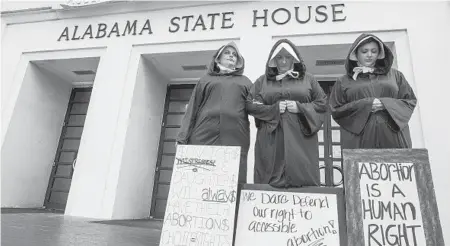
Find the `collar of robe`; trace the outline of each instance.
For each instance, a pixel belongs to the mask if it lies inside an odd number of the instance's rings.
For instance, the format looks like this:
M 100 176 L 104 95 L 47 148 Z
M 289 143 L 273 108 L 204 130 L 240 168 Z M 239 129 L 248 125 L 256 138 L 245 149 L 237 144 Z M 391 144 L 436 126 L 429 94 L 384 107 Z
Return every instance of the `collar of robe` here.
M 361 73 L 372 73 L 376 70 L 375 69 L 371 67 L 361 66 L 357 66 L 359 67 L 354 67 L 353 70 L 354 73 L 352 77 L 355 81 L 356 80 L 358 75 Z
M 222 65 L 219 63 L 217 63 L 217 65 L 220 70 L 220 74 L 225 74 L 230 73 L 235 71 L 235 69 L 231 69 Z
M 293 78 L 298 78 L 299 76 L 299 72 L 297 72 L 292 69 L 289 70 L 282 74 L 277 75 L 276 78 L 277 82 L 279 80 L 281 80 L 288 75 Z

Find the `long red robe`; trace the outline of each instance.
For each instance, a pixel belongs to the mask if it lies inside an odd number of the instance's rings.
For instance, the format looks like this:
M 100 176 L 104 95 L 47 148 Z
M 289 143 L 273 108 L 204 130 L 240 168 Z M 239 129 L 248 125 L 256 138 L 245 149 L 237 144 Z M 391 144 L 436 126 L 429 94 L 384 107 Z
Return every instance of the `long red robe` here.
M 238 180 L 240 184 L 246 182 L 247 164 L 247 158 L 250 141 L 250 133 L 248 115 L 245 109 L 246 100 L 252 83 L 247 77 L 242 75 L 244 70 L 244 62 L 242 57 L 242 67 L 233 72 L 225 74 L 220 74 L 215 59 L 221 49 L 219 49 L 213 57 L 208 73 L 202 77 L 196 85 L 191 96 L 186 113 L 182 121 L 181 127 L 178 135 L 177 142 L 181 144 L 206 145 L 240 146 L 241 150 L 240 167 Z
M 307 73 L 299 52 L 297 48 L 290 41 L 283 39 L 276 43 L 270 52 L 269 59 L 277 46 L 282 42 L 288 43 L 296 53 L 301 62 L 294 64 L 294 71 L 299 72 L 299 78 L 286 77 L 277 81 L 275 77 L 277 70 L 266 66 L 266 73 L 256 80 L 252 87 L 247 107 L 249 113 L 255 117 L 258 130 L 255 146 L 255 163 L 254 182 L 268 184 L 278 187 L 320 186 L 318 142 L 317 133 L 323 123 L 326 107 L 326 96 L 321 87 L 311 74 Z M 283 100 L 294 100 L 301 111 L 295 114 L 287 111 L 280 115 L 278 103 Z M 264 103 L 262 105 L 255 102 Z
M 385 52 L 385 58 L 377 61 L 374 73 L 369 73 L 359 74 L 355 80 L 352 78 L 353 74 L 353 68 L 357 66 L 356 62 L 349 59 L 350 53 L 347 57 L 346 66 L 347 74 L 339 78 L 333 88 L 330 97 L 330 104 L 333 118 L 341 127 L 341 136 L 342 148 L 351 149 L 366 148 L 411 148 L 412 146 L 408 123 L 416 105 L 416 98 L 412 89 L 401 72 L 391 67 L 394 59 L 392 52 L 387 45 L 383 44 Z M 372 106 L 374 98 L 378 98 L 383 104 L 385 108 L 383 111 L 372 112 Z M 376 36 L 368 34 L 362 34 L 353 44 L 350 51 L 354 49 L 358 42 L 367 36 L 371 36 L 383 43 Z

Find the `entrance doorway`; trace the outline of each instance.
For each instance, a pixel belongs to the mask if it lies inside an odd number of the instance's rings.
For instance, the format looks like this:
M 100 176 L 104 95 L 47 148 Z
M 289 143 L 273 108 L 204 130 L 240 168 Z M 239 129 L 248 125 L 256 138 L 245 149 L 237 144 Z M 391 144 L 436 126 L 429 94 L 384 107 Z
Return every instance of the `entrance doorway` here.
M 76 167 L 76 161 L 82 133 L 92 90 L 92 87 L 88 88 L 74 88 L 72 90 L 63 125 L 50 176 L 49 182 L 45 198 L 44 207 L 51 209 L 64 210 L 66 205 L 71 183 L 74 170 Z
M 211 50 L 180 52 L 156 53 L 146 54 L 142 55 L 148 67 L 151 67 L 148 74 L 156 74 L 155 79 L 156 83 L 164 84 L 165 100 L 160 99 L 162 114 L 161 124 L 159 141 L 157 151 L 154 155 L 156 161 L 155 168 L 155 174 L 153 180 L 153 188 L 150 209 L 150 217 L 158 219 L 162 219 L 164 216 L 170 185 L 170 181 L 172 176 L 173 165 L 176 149 L 175 145 L 177 135 L 191 95 L 196 83 L 205 73 L 215 51 L 222 43 L 214 45 L 208 42 L 203 47 L 211 46 Z M 152 132 L 152 136 L 157 135 Z M 185 45 L 182 47 L 189 47 Z
M 163 218 L 165 212 L 172 174 L 173 167 L 176 150 L 176 138 L 190 98 L 195 85 L 193 84 L 187 84 L 183 85 L 168 85 L 164 109 L 163 122 L 161 130 L 160 144 L 155 174 L 153 194 L 151 210 L 151 215 L 155 218 Z

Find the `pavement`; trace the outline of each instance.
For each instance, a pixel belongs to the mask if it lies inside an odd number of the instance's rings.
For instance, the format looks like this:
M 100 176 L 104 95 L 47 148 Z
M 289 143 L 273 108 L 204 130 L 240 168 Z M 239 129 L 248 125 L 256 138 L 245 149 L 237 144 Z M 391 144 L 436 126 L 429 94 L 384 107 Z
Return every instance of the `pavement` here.
M 1 246 L 92 246 L 137 246 L 141 245 L 150 246 L 158 246 L 163 221 L 146 219 L 138 220 L 112 220 L 104 221 L 75 217 L 65 216 L 61 213 L 57 212 L 39 209 L 1 209 Z

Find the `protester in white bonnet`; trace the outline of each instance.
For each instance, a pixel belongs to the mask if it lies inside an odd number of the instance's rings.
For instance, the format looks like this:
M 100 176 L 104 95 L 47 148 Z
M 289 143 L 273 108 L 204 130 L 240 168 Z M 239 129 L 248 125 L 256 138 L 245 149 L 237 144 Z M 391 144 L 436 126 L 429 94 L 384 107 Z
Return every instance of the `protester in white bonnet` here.
M 354 46 L 349 55 L 349 60 L 356 61 L 358 66 L 353 68 L 354 75 L 352 77 L 355 81 L 360 73 L 373 73 L 375 69 L 375 65 L 377 60 L 381 60 L 385 58 L 385 52 L 383 43 L 379 39 L 374 36 L 368 35 L 357 42 Z
M 311 186 L 320 186 L 318 140 L 317 133 L 322 125 L 324 117 L 327 111 L 326 96 L 319 84 L 311 74 L 307 72 L 299 50 L 292 42 L 286 39 L 281 39 L 275 43 L 270 52 L 267 61 L 265 74 L 260 76 L 252 86 L 246 108 L 250 115 L 254 116 L 255 124 L 258 129 L 255 145 L 254 178 L 254 183 L 267 184 L 281 188 Z
M 393 68 L 394 55 L 388 46 L 375 35 L 368 33 L 362 33 L 354 42 L 349 50 L 345 65 L 346 74 L 338 78 L 333 87 L 329 100 L 330 107 L 333 119 L 341 126 L 341 145 L 342 149 L 403 148 L 412 148 L 412 143 L 408 123 L 412 115 L 417 102 L 414 92 L 402 72 Z
M 276 75 L 276 80 L 280 80 L 284 78 L 287 74 L 293 78 L 299 78 L 299 73 L 293 70 L 294 66 L 294 63 L 300 63 L 300 60 L 297 55 L 293 49 L 288 43 L 282 42 L 277 46 L 272 54 L 268 63 L 269 68 L 270 67 L 278 69 L 278 75 Z

